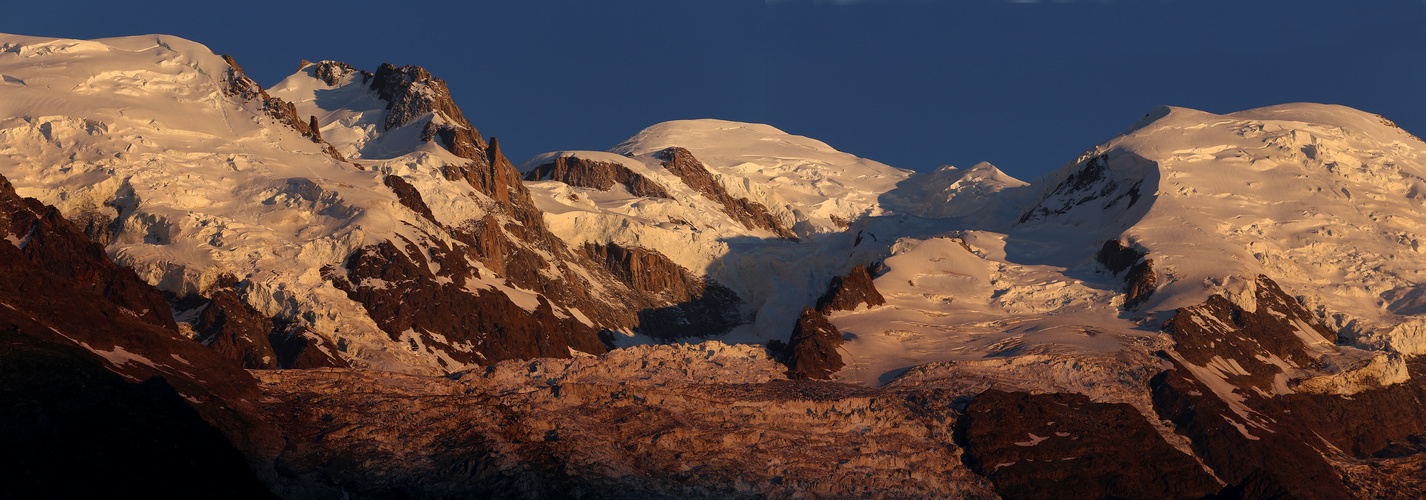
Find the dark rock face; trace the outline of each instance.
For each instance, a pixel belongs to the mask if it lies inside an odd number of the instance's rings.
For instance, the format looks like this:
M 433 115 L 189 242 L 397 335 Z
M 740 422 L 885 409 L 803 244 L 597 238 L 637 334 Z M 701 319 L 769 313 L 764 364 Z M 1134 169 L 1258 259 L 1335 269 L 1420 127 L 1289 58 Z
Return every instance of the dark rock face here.
M 137 478 L 169 477 L 177 489 L 193 484 L 166 474 L 176 471 L 153 468 L 176 459 L 168 450 L 135 450 L 120 454 L 120 448 L 149 448 L 168 441 L 152 432 L 155 428 L 172 431 L 193 446 L 179 445 L 178 452 L 210 457 L 209 473 L 192 477 L 214 479 L 214 491 L 230 487 L 241 496 L 262 496 L 261 490 L 223 481 L 252 473 L 229 467 L 231 452 L 222 450 L 198 425 L 212 425 L 247 454 L 249 466 L 262 471 L 265 455 L 274 451 L 275 435 L 253 405 L 261 399 L 254 379 L 231 360 L 181 335 L 161 294 L 128 270 L 113 264 L 97 245 L 50 207 L 17 196 L 8 180 L 0 177 L 0 266 L 0 342 L 0 405 L 0 419 L 4 419 L 5 450 L 28 450 L 8 457 L 27 462 L 4 470 L 31 470 L 33 475 L 13 476 L 0 483 L 0 492 L 10 488 L 24 493 L 38 481 L 63 477 L 68 484 L 45 484 L 47 496 L 70 489 L 144 487 L 119 478 L 112 484 L 74 480 L 76 470 L 102 474 L 94 468 L 109 461 L 88 454 L 114 452 L 119 462 L 149 456 L 155 463 L 114 464 L 116 472 L 144 466 L 150 474 L 135 472 Z M 139 388 L 124 385 L 104 370 L 130 382 L 155 380 Z M 46 436 L 55 438 L 40 445 L 29 440 Z M 150 484 L 148 491 L 163 492 L 165 485 Z M 113 428 L 91 422 L 90 418 L 112 422 Z M 95 428 L 115 431 L 98 436 L 90 434 Z M 173 404 L 192 406 L 186 413 Z M 192 465 L 192 455 L 178 459 Z M 192 410 L 202 419 L 194 422 Z
M 383 127 L 386 131 L 406 124 L 420 116 L 432 112 L 440 112 L 447 118 L 459 124 L 469 124 L 459 108 L 455 104 L 443 79 L 434 77 L 424 68 L 410 65 L 399 67 L 384 62 L 377 70 L 370 84 L 370 88 L 375 91 L 382 100 L 387 101 L 388 114 Z
M 1107 240 L 1095 258 L 1111 272 L 1116 275 L 1128 269 L 1123 278 L 1126 285 L 1124 309 L 1133 310 L 1147 301 L 1156 289 L 1157 279 L 1152 260 L 1144 257 L 1148 254 L 1132 248 L 1117 240 Z
M 820 313 L 811 308 L 805 308 L 794 328 L 790 339 L 783 351 L 782 357 L 789 368 L 788 377 L 794 379 L 830 379 L 830 375 L 843 367 L 844 363 L 837 349 L 844 343 L 841 332 Z
M 733 293 L 720 286 L 705 286 L 702 293 L 686 286 L 678 291 L 636 290 L 638 280 L 624 281 L 633 275 L 616 276 L 606 264 L 572 249 L 550 232 L 517 171 L 501 151 L 499 141 L 492 138 L 487 145 L 461 114 L 442 82 L 421 68 L 385 65 L 370 79 L 370 88 L 388 103 L 388 128 L 400 127 L 429 112 L 443 116 L 442 125 L 429 124 L 423 132 L 424 140 L 439 141 L 451 152 L 471 161 L 445 167 L 442 175 L 451 182 L 464 182 L 478 192 L 487 214 L 464 221 L 435 221 L 417 189 L 398 178 L 385 180 L 405 206 L 431 221 L 439 228 L 412 241 L 392 239 L 385 244 L 362 249 L 340 269 L 333 265 L 324 276 L 348 279 L 345 290 L 366 297 L 361 301 L 392 339 L 402 336 L 415 307 L 377 304 L 387 292 L 359 292 L 379 258 L 388 256 L 404 261 L 390 264 L 402 269 L 412 262 L 430 262 L 438 265 L 437 277 L 453 280 L 454 287 L 416 279 L 407 285 L 434 286 L 417 294 L 434 303 L 450 304 L 494 300 L 495 292 L 470 293 L 462 288 L 467 278 L 504 280 L 508 285 L 536 292 L 548 302 L 554 316 L 564 317 L 576 308 L 596 326 L 549 331 L 568 339 L 551 343 L 538 339 L 515 340 L 525 346 L 509 352 L 529 353 L 537 343 L 542 356 L 569 356 L 554 345 L 570 344 L 585 352 L 602 352 L 594 332 L 598 329 L 640 329 L 660 337 L 719 332 L 739 314 L 724 306 L 739 303 Z M 662 187 L 610 169 L 607 173 L 643 194 L 666 194 Z M 449 315 L 426 326 L 466 324 L 458 309 L 445 308 L 422 314 Z M 490 361 L 518 355 L 484 350 L 481 355 L 496 355 Z M 510 331 L 546 335 L 533 328 L 517 327 Z M 354 271 L 350 264 L 367 261 L 367 271 Z M 492 275 L 483 276 L 472 262 L 477 262 Z M 437 298 L 446 294 L 467 295 L 461 298 Z M 487 307 L 506 311 L 506 305 L 496 304 Z
M 595 161 L 577 157 L 557 157 L 553 162 L 538 166 L 524 175 L 525 181 L 551 180 L 558 181 L 571 186 L 585 187 L 608 191 L 616 184 L 622 184 L 634 196 L 673 199 L 661 185 L 616 163 Z
M 474 159 L 481 155 L 486 147 L 478 132 L 472 127 L 462 127 L 449 124 L 438 124 L 430 121 L 423 129 L 421 133 L 421 139 L 426 142 L 440 141 L 440 145 L 458 156 L 469 159 Z
M 1117 240 L 1108 240 L 1104 244 L 1095 259 L 1112 273 L 1117 275 L 1140 261 L 1147 253 L 1132 248 Z
M 186 309 L 199 311 L 193 325 L 196 340 L 220 353 L 223 357 L 250 369 L 349 367 L 348 363 L 340 358 L 331 342 L 303 328 L 293 328 L 284 322 L 275 320 L 256 310 L 241 297 L 242 284 L 232 275 L 221 277 L 206 293 L 207 297 L 194 296 L 178 301 Z
M 197 333 L 196 340 L 216 350 L 226 358 L 236 361 L 246 369 L 273 369 L 279 367 L 278 358 L 268 338 L 273 330 L 272 320 L 258 312 L 240 298 L 234 287 L 236 283 L 230 278 L 229 282 L 220 284 L 210 291 L 210 302 L 203 310 L 194 326 Z
M 657 153 L 656 157 L 663 161 L 664 168 L 677 175 L 689 186 L 707 198 L 722 205 L 726 213 L 734 220 L 739 222 L 749 229 L 760 228 L 770 231 L 784 239 L 797 240 L 796 235 L 786 227 L 762 205 L 745 198 L 733 198 L 726 190 L 687 149 L 676 147 L 672 147 Z
M 249 469 L 242 456 L 219 430 L 208 424 L 163 377 L 153 376 L 140 383 L 130 383 L 106 369 L 83 349 L 39 340 L 17 332 L 18 326 L 0 319 L 0 430 L 0 470 L 4 470 L 0 498 L 275 498 Z
M 176 331 L 177 327 L 167 303 L 161 294 L 139 278 L 132 270 L 115 265 L 108 258 L 101 245 L 92 241 L 78 228 L 62 216 L 58 210 L 31 198 L 20 198 L 8 180 L 0 175 L 0 235 L 12 237 L 21 242 L 19 248 L 11 247 L 19 257 L 75 287 L 94 292 L 143 321 Z
M 331 61 L 322 61 L 315 64 L 314 75 L 329 86 L 335 86 L 343 79 L 347 76 L 355 73 L 361 75 L 363 83 L 368 83 L 374 75 L 367 71 L 357 69 L 343 62 Z
M 315 127 L 316 121 L 314 116 L 311 121 L 302 120 L 297 113 L 295 105 L 268 94 L 265 89 L 246 76 L 243 70 L 230 55 L 221 56 L 230 66 L 226 76 L 227 86 L 221 90 L 227 95 L 258 103 L 261 111 L 278 122 L 297 131 L 315 143 L 323 145 L 326 153 L 338 161 L 346 161 L 332 146 L 321 139 L 319 130 Z
M 670 341 L 683 337 L 707 337 L 725 333 L 745 321 L 740 313 L 743 303 L 736 293 L 714 280 L 695 276 L 655 251 L 637 247 L 622 247 L 614 244 L 604 245 L 590 243 L 582 247 L 582 254 L 608 271 L 621 281 L 650 300 L 646 303 L 638 304 L 639 332 L 657 339 Z
M 1303 337 L 1329 342 L 1336 340 L 1336 335 L 1321 324 L 1295 300 L 1268 278 L 1260 275 L 1256 283 L 1256 311 L 1248 312 L 1220 295 L 1211 296 L 1203 305 L 1179 309 L 1176 315 L 1165 323 L 1163 330 L 1171 334 L 1176 342 L 1174 349 L 1186 362 L 1207 368 L 1218 357 L 1238 363 L 1247 374 L 1228 374 L 1227 381 L 1247 391 L 1253 389 L 1271 390 L 1277 377 L 1283 370 L 1268 358 L 1275 355 L 1294 367 L 1313 368 L 1320 363 L 1308 353 Z M 1308 326 L 1308 331 L 1300 331 L 1299 324 Z
M 1220 485 L 1191 457 L 1167 444 L 1133 407 L 1126 404 L 1092 403 L 1088 397 L 1076 394 L 1029 394 L 990 390 L 974 397 L 957 423 L 956 440 L 964 449 L 963 460 L 976 472 L 992 480 L 1003 498 L 1198 498 L 1215 493 Z
M 1127 185 L 1109 175 L 1109 158 L 1107 154 L 1101 154 L 1087 160 L 1069 175 L 1038 203 L 1020 217 L 1019 224 L 1066 213 L 1078 206 L 1095 203 L 1105 210 L 1117 207 L 1124 209 L 1132 208 L 1141 197 L 1142 180 Z M 1143 161 L 1150 161 L 1139 157 Z
M 277 356 L 278 367 L 288 369 L 335 368 L 350 368 L 349 364 L 338 355 L 338 348 L 330 341 L 314 333 L 305 327 L 284 326 L 278 325 L 268 337 L 269 342 Z
M 330 267 L 323 270 L 324 276 L 352 299 L 364 305 L 374 320 L 394 340 L 407 342 L 411 350 L 424 350 L 434 355 L 437 348 L 459 362 L 485 364 L 504 360 L 540 357 L 570 357 L 569 348 L 598 354 L 604 350 L 593 329 L 568 315 L 556 315 L 549 301 L 541 296 L 535 311 L 526 311 L 498 291 L 486 290 L 471 292 L 464 290 L 464 278 L 442 282 L 430 269 L 421 249 L 408 241 L 405 253 L 389 241 L 379 245 L 362 249 L 350 256 L 345 264 L 345 275 Z M 402 338 L 409 332 L 416 338 Z
M 450 95 L 447 85 L 442 79 L 434 77 L 425 69 L 411 65 L 399 67 L 384 62 L 374 74 L 362 72 L 363 82 L 383 100 L 387 102 L 387 115 L 383 124 L 385 130 L 401 127 L 428 113 L 433 113 L 442 118 L 426 123 L 421 132 L 422 140 L 428 142 L 440 140 L 443 147 L 460 157 L 477 161 L 485 158 L 487 146 L 480 134 L 465 117 Z M 316 75 L 331 85 L 335 85 L 341 78 L 355 70 L 341 62 L 339 66 L 329 70 L 331 77 L 325 76 L 324 67 L 317 68 Z M 447 173 L 447 177 L 454 180 L 453 174 Z M 484 168 L 476 165 L 475 169 Z
M 1181 365 L 1175 363 L 1175 369 L 1160 374 L 1150 381 L 1155 412 L 1175 425 L 1177 432 L 1189 438 L 1194 452 L 1229 486 L 1221 495 L 1230 498 L 1350 498 L 1339 477 L 1317 449 L 1307 445 L 1304 436 L 1290 433 L 1291 427 L 1270 423 L 1258 415 L 1243 415 L 1235 411 Z
M 601 328 L 633 328 L 639 321 L 633 305 L 648 302 L 611 275 L 594 276 L 603 286 L 587 284 L 569 265 L 582 264 L 587 269 L 599 269 L 565 247 L 564 242 L 550 233 L 515 169 L 500 151 L 499 142 L 493 139 L 470 163 L 447 168 L 446 179 L 465 182 L 489 199 L 483 218 L 449 226 L 433 218 L 419 191 L 398 176 L 385 178 L 403 205 L 434 223 L 439 234 L 422 234 L 418 240 L 392 240 L 357 251 L 347 259 L 341 269 L 330 265 L 322 275 L 364 306 L 375 321 L 393 339 L 401 340 L 410 329 L 417 338 L 406 340 L 414 350 L 443 350 L 462 363 L 488 363 L 509 359 L 536 357 L 569 357 L 568 347 L 595 354 L 604 351 L 595 328 L 578 321 L 568 309 L 576 308 Z M 528 312 L 513 304 L 504 294 L 494 290 L 466 291 L 466 281 L 473 278 L 503 280 L 508 284 L 540 294 L 540 307 Z M 495 275 L 483 277 L 472 262 L 478 262 Z M 606 297 L 592 297 L 591 290 L 605 289 Z M 438 264 L 434 273 L 427 265 Z
M 1412 441 L 1413 436 L 1426 432 L 1426 383 L 1426 359 L 1416 357 L 1406 362 L 1411 379 L 1401 383 L 1367 390 L 1347 396 L 1298 393 L 1279 396 L 1261 401 L 1258 408 L 1280 421 L 1291 421 L 1343 451 L 1357 457 L 1412 455 L 1426 453 L 1426 449 L 1408 449 L 1392 452 L 1392 447 L 1401 447 Z
M 315 142 L 321 143 L 325 141 L 321 138 L 320 131 L 320 125 L 315 115 L 310 117 L 309 127 L 308 125 L 312 140 Z
M 829 314 L 834 311 L 853 311 L 861 304 L 865 303 L 869 308 L 885 304 L 885 299 L 875 287 L 871 277 L 864 264 L 857 264 L 847 276 L 835 277 L 830 285 L 828 292 L 817 301 L 816 309 L 823 314 Z
M 1365 389 L 1350 395 L 1285 392 L 1298 385 L 1281 366 L 1302 370 L 1309 376 L 1320 373 L 1321 361 L 1312 353 L 1331 352 L 1336 335 L 1316 321 L 1312 314 L 1265 275 L 1256 278 L 1255 311 L 1247 311 L 1219 295 L 1212 296 L 1202 305 L 1179 309 L 1163 328 L 1177 342 L 1172 352 L 1163 354 L 1174 367 L 1150 380 L 1155 412 L 1175 424 L 1177 432 L 1189 438 L 1196 454 L 1230 485 L 1220 496 L 1250 498 L 1349 498 L 1362 494 L 1384 479 L 1358 469 L 1351 480 L 1339 476 L 1339 469 L 1324 459 L 1350 453 L 1353 461 L 1370 463 L 1363 470 L 1387 470 L 1403 461 L 1388 462 L 1372 455 L 1392 448 L 1408 455 L 1422 453 L 1409 445 L 1412 438 L 1426 430 L 1426 389 L 1420 376 L 1426 375 L 1426 363 L 1416 359 L 1406 363 L 1412 378 L 1402 383 Z M 1420 491 L 1410 490 L 1390 494 L 1412 496 Z
M 401 204 L 426 219 L 439 224 L 429 208 L 425 203 L 420 194 L 411 184 L 399 176 L 391 175 L 384 176 L 384 184 L 396 194 Z
M 1147 301 L 1156 289 L 1157 281 L 1152 259 L 1147 259 L 1133 266 L 1124 278 L 1126 286 L 1124 309 L 1134 310 Z

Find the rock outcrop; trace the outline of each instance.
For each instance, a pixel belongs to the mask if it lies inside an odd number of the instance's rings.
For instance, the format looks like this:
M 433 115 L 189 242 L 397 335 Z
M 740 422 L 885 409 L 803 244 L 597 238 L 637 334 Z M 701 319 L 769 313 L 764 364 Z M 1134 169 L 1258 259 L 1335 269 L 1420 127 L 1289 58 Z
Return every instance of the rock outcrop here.
M 418 189 L 397 175 L 383 178 L 403 206 L 432 223 L 434 229 L 417 229 L 418 238 L 397 237 L 357 250 L 339 265 L 326 266 L 321 275 L 363 306 L 382 331 L 411 349 L 432 354 L 445 369 L 457 369 L 465 363 L 485 363 L 521 357 L 546 356 L 569 357 L 571 348 L 595 353 L 604 351 L 594 327 L 574 318 L 581 315 L 604 327 L 627 328 L 637 324 L 636 314 L 624 306 L 632 292 L 615 290 L 611 299 L 603 302 L 589 295 L 593 287 L 568 266 L 579 260 L 548 229 L 515 170 L 493 139 L 487 144 L 454 103 L 444 82 L 420 67 L 384 64 L 369 79 L 369 88 L 387 102 L 386 129 L 402 127 L 423 116 L 432 116 L 421 137 L 428 141 L 441 140 L 441 145 L 469 162 L 444 166 L 443 176 L 449 181 L 465 183 L 481 194 L 486 213 L 478 219 L 466 221 L 438 221 Z M 539 294 L 537 300 L 523 308 L 497 289 L 465 286 L 470 279 L 486 279 Z M 344 65 L 328 64 L 316 70 L 337 81 L 354 71 Z M 613 277 L 602 275 L 608 283 L 618 283 Z M 399 289 L 388 286 L 388 282 L 401 284 Z M 577 307 L 582 314 L 569 312 Z
M 596 161 L 572 156 L 556 157 L 553 162 L 541 165 L 527 172 L 523 179 L 527 181 L 552 180 L 573 186 L 585 187 L 608 191 L 616 184 L 621 184 L 634 196 L 672 199 L 667 190 L 657 183 L 617 163 Z
M 279 98 L 269 95 L 263 87 L 246 76 L 240 65 L 228 54 L 221 57 L 230 65 L 226 79 L 226 86 L 222 90 L 227 95 L 256 103 L 260 112 L 280 123 L 297 131 L 314 142 L 323 146 L 323 151 L 337 161 L 345 161 L 341 154 L 332 146 L 321 138 L 320 131 L 316 127 L 317 121 L 314 115 L 310 120 L 303 120 L 298 114 L 294 105 Z
M 341 62 L 328 60 L 315 63 L 306 63 L 309 64 L 315 64 L 314 73 L 317 78 L 321 80 L 329 86 L 335 86 L 339 83 L 347 76 L 353 74 L 359 74 L 362 78 L 362 84 L 368 84 L 374 75 L 367 71 L 358 69 L 348 64 Z M 305 64 L 298 69 L 306 68 Z
M 424 218 L 434 223 L 439 224 L 421 196 L 419 191 L 407 181 L 399 176 L 392 175 L 388 175 L 383 178 L 383 183 L 397 195 L 400 202 L 403 206 Z
M 424 68 L 410 65 L 399 67 L 384 62 L 369 80 L 369 89 L 376 92 L 379 98 L 387 102 L 387 112 L 383 125 L 385 131 L 403 126 L 428 113 L 434 113 L 434 118 L 426 124 L 421 133 L 422 140 L 429 142 L 439 139 L 444 147 L 458 156 L 469 159 L 476 159 L 486 151 L 486 145 L 479 133 L 464 116 L 452 97 L 444 80 L 433 76 Z M 364 82 L 368 81 L 364 73 Z
M 228 276 L 209 291 L 210 299 L 199 315 L 194 326 L 196 340 L 214 349 L 227 358 L 235 361 L 248 369 L 273 369 L 279 367 L 278 358 L 268 338 L 273 331 L 273 322 L 242 300 L 235 288 L 237 284 L 234 278 Z
M 1124 272 L 1125 292 L 1124 310 L 1136 309 L 1151 297 L 1157 286 L 1157 276 L 1154 270 L 1152 259 L 1145 258 L 1148 253 L 1128 246 L 1117 240 L 1109 240 L 1104 243 L 1095 259 L 1113 274 L 1118 275 Z
M 1022 224 L 1068 213 L 1077 206 L 1094 204 L 1106 210 L 1111 209 L 1126 210 L 1135 206 L 1143 195 L 1142 190 L 1143 180 L 1131 181 L 1114 176 L 1110 171 L 1110 158 L 1108 154 L 1099 154 L 1085 160 L 1031 208 L 1022 214 L 1018 221 Z M 1118 160 L 1123 161 L 1153 162 L 1128 152 L 1119 152 L 1132 158 Z
M 688 186 L 707 198 L 721 205 L 729 216 L 749 229 L 760 228 L 765 229 L 784 239 L 797 240 L 796 235 L 762 205 L 746 198 L 733 198 L 726 190 L 709 172 L 705 166 L 686 149 L 678 147 L 670 147 L 654 155 L 663 162 L 663 167 L 678 176 Z
M 572 249 L 550 232 L 517 171 L 503 154 L 497 139 L 485 143 L 460 112 L 442 81 L 420 68 L 385 65 L 372 76 L 369 87 L 387 103 L 386 127 L 403 127 L 422 117 L 431 117 L 422 138 L 436 142 L 468 162 L 445 165 L 441 173 L 447 181 L 463 183 L 474 189 L 484 214 L 463 221 L 438 219 L 418 188 L 396 175 L 383 179 L 405 208 L 431 223 L 409 235 L 360 249 L 340 264 L 327 266 L 321 275 L 361 305 L 389 337 L 421 352 L 456 350 L 442 355 L 440 365 L 452 371 L 467 363 L 483 363 L 528 356 L 570 356 L 568 348 L 595 353 L 604 351 L 596 333 L 602 330 L 635 331 L 662 339 L 720 334 L 743 321 L 742 301 L 727 287 L 696 277 L 657 254 L 644 249 L 608 247 Z M 619 165 L 562 158 L 543 173 L 606 189 L 621 182 L 640 195 L 669 197 L 665 188 Z M 517 305 L 489 283 L 539 295 L 529 303 Z M 330 65 L 330 72 L 319 65 L 317 73 L 331 72 L 334 82 L 351 74 L 349 69 Z M 717 185 L 699 164 L 704 180 Z
M 1325 350 L 1334 350 L 1332 344 L 1338 337 L 1270 279 L 1260 275 L 1256 281 L 1254 296 L 1256 308 L 1250 311 L 1220 295 L 1213 295 L 1202 305 L 1179 309 L 1162 327 L 1175 341 L 1174 350 L 1188 363 L 1208 369 L 1213 367 L 1222 373 L 1226 381 L 1246 391 L 1257 390 L 1272 391 L 1292 375 L 1284 371 L 1295 368 L 1316 368 L 1321 364 L 1317 357 Z M 1233 364 L 1226 371 L 1220 367 L 1223 362 Z
M 191 326 L 195 340 L 217 351 L 224 357 L 250 369 L 349 367 L 348 363 L 340 357 L 332 342 L 314 334 L 309 330 L 278 321 L 259 312 L 242 298 L 243 283 L 231 275 L 224 275 L 202 296 L 193 296 L 175 301 L 175 309 L 181 309 L 185 315 L 193 317 Z
M 0 235 L 9 236 L 15 244 L 11 246 L 17 255 L 74 287 L 96 293 L 140 320 L 172 330 L 177 328 L 168 304 L 161 294 L 139 278 L 132 270 L 117 266 L 110 261 L 102 246 L 90 240 L 78 227 L 63 217 L 59 210 L 31 198 L 20 198 L 8 180 L 0 175 Z M 69 303 L 75 307 L 80 303 Z
M 388 113 L 384 125 L 385 131 L 402 126 L 427 113 L 438 112 L 446 118 L 462 125 L 469 124 L 459 107 L 455 105 L 444 80 L 432 76 L 430 72 L 418 66 L 410 65 L 399 67 L 386 62 L 379 66 L 372 79 L 370 87 L 382 100 L 386 101 Z
M 637 331 L 656 339 L 667 341 L 691 337 L 709 337 L 725 333 L 745 321 L 741 311 L 744 304 L 735 292 L 711 278 L 695 276 L 657 252 L 643 248 L 589 243 L 581 247 L 582 254 L 612 274 L 648 300 L 637 305 L 639 322 Z
M 1164 326 L 1176 345 L 1163 355 L 1173 367 L 1150 380 L 1155 412 L 1174 423 L 1177 432 L 1188 437 L 1195 452 L 1229 486 L 1222 495 L 1259 498 L 1278 496 L 1322 498 L 1352 498 L 1381 478 L 1358 471 L 1356 480 L 1344 482 L 1340 475 L 1342 461 L 1384 461 L 1372 454 L 1426 431 L 1426 412 L 1419 403 L 1426 394 L 1421 377 L 1423 366 L 1418 360 L 1406 364 L 1410 376 L 1388 381 L 1367 373 L 1352 387 L 1335 387 L 1336 392 L 1311 390 L 1305 377 L 1322 377 L 1327 370 L 1369 369 L 1371 364 L 1331 368 L 1327 360 L 1341 355 L 1336 334 L 1316 320 L 1315 316 L 1268 277 L 1258 276 L 1253 288 L 1252 311 L 1220 295 L 1211 296 L 1204 304 L 1180 309 Z
M 278 367 L 285 369 L 348 368 L 349 364 L 338 355 L 339 348 L 329 340 L 316 334 L 306 327 L 287 325 L 275 322 L 275 328 L 268 337 L 269 342 L 277 356 Z
M 1176 364 L 1174 369 L 1161 374 L 1150 381 L 1155 413 L 1173 423 L 1177 432 L 1189 438 L 1193 450 L 1218 477 L 1229 485 L 1222 495 L 1231 498 L 1350 498 L 1340 479 L 1321 453 L 1281 426 L 1267 424 L 1260 416 L 1252 419 L 1215 395 L 1213 390 L 1180 364 Z
M 790 339 L 784 348 L 781 356 L 788 367 L 788 377 L 794 379 L 830 379 L 831 374 L 841 369 L 844 363 L 838 349 L 844 342 L 841 332 L 816 310 L 811 308 L 804 308 L 794 328 Z
M 541 357 L 569 357 L 571 348 L 586 352 L 598 353 L 604 350 L 593 329 L 569 315 L 556 314 L 548 300 L 539 295 L 534 311 L 528 311 L 515 303 L 506 295 L 495 290 L 466 290 L 463 279 L 452 280 L 453 275 L 439 276 L 432 272 L 422 249 L 409 242 L 404 251 L 388 241 L 373 247 L 365 248 L 351 255 L 340 271 L 331 267 L 323 270 L 323 275 L 352 299 L 364 305 L 372 318 L 394 340 L 406 343 L 412 351 L 426 351 L 448 369 L 456 369 L 462 364 L 483 364 L 502 360 Z M 452 272 L 447 266 L 441 266 L 442 274 Z
M 834 311 L 854 311 L 862 304 L 873 307 L 885 304 L 885 299 L 877 290 L 865 265 L 859 263 L 847 275 L 834 277 L 827 292 L 817 301 L 816 308 L 819 312 L 825 315 L 830 314 Z

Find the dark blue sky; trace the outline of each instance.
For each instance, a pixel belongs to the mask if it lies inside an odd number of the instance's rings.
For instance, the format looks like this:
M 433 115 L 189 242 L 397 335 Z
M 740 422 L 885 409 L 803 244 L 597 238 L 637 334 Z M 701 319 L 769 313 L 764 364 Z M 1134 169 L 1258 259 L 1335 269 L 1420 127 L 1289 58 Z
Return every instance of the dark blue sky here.
M 299 60 L 336 59 L 373 71 L 380 62 L 421 65 L 447 80 L 467 117 L 488 137 L 497 136 L 512 159 L 556 149 L 606 149 L 649 125 L 665 120 L 707 117 L 768 123 L 787 131 L 820 139 L 839 149 L 900 167 L 924 170 L 947 164 L 966 167 L 984 159 L 1025 180 L 1053 169 L 1124 129 L 1157 104 L 1170 104 L 1221 113 L 1288 102 L 1307 101 L 1343 104 L 1384 115 L 1421 136 L 1426 130 L 1426 3 L 1421 0 L 1114 0 L 1018 2 L 1000 0 L 730 1 L 717 0 L 452 2 L 274 2 L 261 0 L 219 4 L 153 1 L 72 3 L 7 2 L 0 31 L 29 35 L 86 38 L 155 33 L 183 36 L 235 57 L 258 82 L 270 86 L 295 70 Z

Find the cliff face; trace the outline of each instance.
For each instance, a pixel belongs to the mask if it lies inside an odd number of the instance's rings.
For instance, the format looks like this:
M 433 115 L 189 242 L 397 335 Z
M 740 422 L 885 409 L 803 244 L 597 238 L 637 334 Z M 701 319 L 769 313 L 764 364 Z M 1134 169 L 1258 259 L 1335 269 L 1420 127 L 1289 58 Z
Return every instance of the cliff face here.
M 589 243 L 583 246 L 581 252 L 586 257 L 611 273 L 618 279 L 645 298 L 645 302 L 636 305 L 639 321 L 637 331 L 661 340 L 695 337 L 705 338 L 722 334 L 745 321 L 742 310 L 745 305 L 736 293 L 711 278 L 695 276 L 657 252 L 637 247 L 622 247 L 614 244 L 602 245 Z
M 554 162 L 541 165 L 527 172 L 523 179 L 529 181 L 552 180 L 573 186 L 593 188 L 608 192 L 615 184 L 622 184 L 633 196 L 673 199 L 666 190 L 656 182 L 632 171 L 627 167 L 615 163 L 598 161 L 572 156 L 556 157 Z
M 444 164 L 440 173 L 446 181 L 472 188 L 479 211 L 467 220 L 452 219 L 450 212 L 439 213 L 425 200 L 437 189 L 451 189 L 456 186 L 427 186 L 398 175 L 386 175 L 383 181 L 406 209 L 427 223 L 404 235 L 358 250 L 340 264 L 327 266 L 321 275 L 362 307 L 388 337 L 413 351 L 436 357 L 442 369 L 455 369 L 462 363 L 486 363 L 531 356 L 569 357 L 569 348 L 597 354 L 605 348 L 596 336 L 600 330 L 636 331 L 661 339 L 719 334 L 742 321 L 739 298 L 728 288 L 696 277 L 656 253 L 644 249 L 609 246 L 573 249 L 551 233 L 518 173 L 493 138 L 487 144 L 463 116 L 443 82 L 419 67 L 383 65 L 375 74 L 361 79 L 386 106 L 382 126 L 390 130 L 427 120 L 421 139 L 441 146 L 465 161 Z M 669 197 L 661 186 L 618 165 L 563 158 L 536 172 L 606 189 L 618 182 L 641 194 Z M 326 83 L 354 81 L 355 69 L 321 62 L 313 74 Z M 537 295 L 526 303 L 515 304 L 505 293 L 489 288 L 491 282 Z
M 1190 438 L 1194 450 L 1235 493 L 1256 495 L 1271 492 L 1315 498 L 1351 498 L 1380 478 L 1342 482 L 1334 470 L 1340 453 L 1367 460 L 1392 443 L 1405 443 L 1426 430 L 1426 415 L 1415 402 L 1426 396 L 1420 360 L 1392 368 L 1390 359 L 1341 368 L 1346 348 L 1335 345 L 1338 336 L 1321 324 L 1306 308 L 1268 277 L 1259 275 L 1254 288 L 1253 311 L 1216 294 L 1200 305 L 1180 309 L 1164 326 L 1176 344 L 1165 356 L 1173 366 L 1150 381 L 1155 412 L 1175 423 L 1178 432 Z
M 1108 240 L 1103 246 L 1095 259 L 1116 276 L 1123 273 L 1122 279 L 1125 284 L 1125 296 L 1124 309 L 1133 310 L 1148 300 L 1155 290 L 1157 279 L 1152 260 L 1145 257 L 1148 253 L 1128 247 L 1118 240 Z
M 811 308 L 805 308 L 794 327 L 789 341 L 783 349 L 782 356 L 788 368 L 788 377 L 792 379 L 831 379 L 831 374 L 841 369 L 845 365 L 838 349 L 844 342 L 841 332 L 818 311 Z
M 176 300 L 174 304 L 182 316 L 188 316 L 193 339 L 219 352 L 224 357 L 250 369 L 349 367 L 348 363 L 338 355 L 340 351 L 331 341 L 314 334 L 308 329 L 268 317 L 255 309 L 242 299 L 239 281 L 232 275 L 222 277 L 205 295 L 196 295 Z
M 818 299 L 816 309 L 824 315 L 837 311 L 854 311 L 862 304 L 873 307 L 885 304 L 886 300 L 877 290 L 865 265 L 858 264 L 845 276 L 835 277 L 829 287 L 828 292 Z

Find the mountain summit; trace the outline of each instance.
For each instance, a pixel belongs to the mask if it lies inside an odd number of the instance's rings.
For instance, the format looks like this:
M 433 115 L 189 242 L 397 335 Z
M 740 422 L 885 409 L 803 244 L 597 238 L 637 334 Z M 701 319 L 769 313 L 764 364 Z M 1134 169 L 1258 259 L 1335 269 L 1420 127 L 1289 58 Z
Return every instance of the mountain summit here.
M 555 151 L 514 163 L 473 124 L 479 106 L 421 67 L 384 64 L 370 71 L 335 61 L 308 62 L 270 89 L 247 78 L 238 62 L 191 41 L 158 34 L 87 41 L 0 35 L 0 252 L 9 256 L 0 329 L 7 338 L 0 387 L 25 399 L 7 407 L 5 443 L 34 443 L 29 408 L 72 408 L 76 399 L 48 390 L 48 375 L 116 408 L 148 408 L 215 458 L 213 487 L 291 497 L 642 496 L 1131 497 L 1351 497 L 1419 494 L 1426 420 L 1422 354 L 1426 352 L 1426 239 L 1426 143 L 1380 116 L 1340 106 L 1298 103 L 1223 115 L 1165 106 L 1053 172 L 1024 183 L 985 163 L 920 172 L 897 169 L 767 125 L 707 119 L 657 123 L 605 151 Z M 44 432 L 86 437 L 115 450 L 161 434 L 138 419 L 115 419 L 110 432 L 78 434 L 91 420 L 59 419 Z M 173 491 L 203 491 L 189 480 Z

